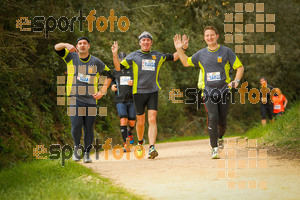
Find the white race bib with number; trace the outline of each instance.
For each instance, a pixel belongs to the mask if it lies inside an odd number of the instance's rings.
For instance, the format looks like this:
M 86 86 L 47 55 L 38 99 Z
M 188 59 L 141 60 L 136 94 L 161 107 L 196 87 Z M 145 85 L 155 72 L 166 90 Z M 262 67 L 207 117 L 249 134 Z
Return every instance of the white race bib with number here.
M 77 80 L 81 82 L 88 83 L 90 83 L 91 76 L 89 75 L 84 75 L 80 73 L 78 73 Z
M 281 105 L 274 105 L 274 109 L 279 110 L 281 109 Z
M 217 81 L 221 80 L 221 77 L 220 72 L 209 72 L 211 73 L 207 73 L 207 81 Z
M 155 71 L 155 60 L 142 59 L 142 70 L 153 71 Z
M 130 76 L 121 76 L 120 79 L 120 85 L 128 85 L 128 81 L 132 79 L 131 78 Z

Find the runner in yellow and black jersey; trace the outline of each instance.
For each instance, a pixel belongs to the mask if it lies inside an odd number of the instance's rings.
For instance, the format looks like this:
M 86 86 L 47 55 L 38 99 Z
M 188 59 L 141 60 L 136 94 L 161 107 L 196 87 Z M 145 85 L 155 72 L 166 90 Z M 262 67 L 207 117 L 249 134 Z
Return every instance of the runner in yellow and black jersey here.
M 139 42 L 141 49 L 131 53 L 119 64 L 115 65 L 116 68 L 124 67 L 128 69 L 128 68 L 132 68 L 133 72 L 133 88 L 134 100 L 137 116 L 137 122 L 136 127 L 139 143 L 141 146 L 144 142 L 143 135 L 144 137 L 145 112 L 145 108 L 147 105 L 148 113 L 148 117 L 149 127 L 148 132 L 150 148 L 148 154 L 148 158 L 154 159 L 158 154 L 154 147 L 156 139 L 157 133 L 157 127 L 156 120 L 157 112 L 158 96 L 158 92 L 161 88 L 159 81 L 159 75 L 162 64 L 166 61 L 175 61 L 179 58 L 177 53 L 171 54 L 160 53 L 160 52 L 150 50 L 153 43 L 153 38 L 151 34 L 145 31 L 139 37 Z M 116 41 L 112 47 L 114 60 L 117 60 L 118 44 Z
M 216 28 L 212 26 L 208 26 L 203 30 L 204 39 L 208 46 L 200 50 L 190 57 L 187 57 L 182 50 L 183 42 L 180 35 L 176 35 L 174 38 L 174 44 L 176 49 L 179 54 L 179 58 L 185 67 L 192 66 L 200 67 L 200 72 L 198 86 L 203 92 L 205 106 L 208 117 L 208 130 L 210 137 L 210 141 L 212 149 L 212 158 L 214 159 L 219 158 L 218 150 L 224 148 L 223 137 L 227 128 L 227 124 L 226 122 L 229 103 L 229 88 L 233 87 L 237 87 L 243 75 L 244 69 L 241 62 L 231 49 L 227 47 L 219 45 L 217 42 L 219 36 Z M 235 78 L 232 80 L 232 70 L 237 70 Z
M 68 43 L 59 43 L 54 46 L 54 49 L 59 56 L 64 60 L 67 65 L 67 70 L 68 74 L 66 91 L 67 95 L 75 98 L 75 104 L 69 106 L 75 108 L 75 115 L 70 115 L 71 123 L 71 131 L 74 142 L 74 150 L 73 161 L 79 161 L 81 157 L 78 157 L 77 150 L 81 148 L 80 141 L 82 133 L 82 128 L 84 131 L 84 162 L 92 162 L 89 154 L 92 147 L 94 136 L 93 127 L 95 120 L 95 115 L 88 113 L 92 110 L 96 111 L 96 100 L 101 99 L 105 93 L 106 95 L 107 88 L 110 84 L 112 76 L 108 67 L 99 59 L 89 54 L 90 42 L 86 37 L 82 37 L 77 40 L 76 48 L 72 45 Z M 98 79 L 100 74 L 108 77 L 100 91 L 98 91 Z

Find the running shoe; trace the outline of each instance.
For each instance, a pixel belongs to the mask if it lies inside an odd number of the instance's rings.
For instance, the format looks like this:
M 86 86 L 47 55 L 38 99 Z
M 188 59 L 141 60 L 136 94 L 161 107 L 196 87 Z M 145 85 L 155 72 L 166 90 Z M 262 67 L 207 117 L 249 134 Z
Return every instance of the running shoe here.
M 130 144 L 134 144 L 134 139 L 133 135 L 131 135 L 127 137 L 130 139 Z
M 219 145 L 218 146 L 220 150 L 223 150 L 224 148 L 224 139 L 219 139 Z
M 74 149 L 73 156 L 72 157 L 73 161 L 77 162 L 80 161 L 81 157 L 80 159 L 81 156 L 79 155 L 83 155 L 80 153 L 82 153 L 78 146 L 75 146 Z M 75 152 L 77 152 L 77 156 L 76 157 Z
M 145 149 L 144 146 L 146 142 L 144 138 L 143 140 L 143 144 L 139 144 L 138 142 L 137 147 L 137 157 L 139 157 L 139 158 L 143 156 L 143 150 Z
M 218 147 L 214 147 L 212 150 L 212 159 L 219 159 L 218 151 Z
M 92 160 L 90 158 L 90 154 L 86 152 L 85 151 L 84 159 L 84 163 L 92 163 Z
M 128 147 L 126 143 L 124 143 L 124 149 L 123 147 L 124 152 L 131 152 L 130 148 Z
M 149 150 L 148 157 L 148 159 L 153 159 L 158 156 L 158 153 L 154 147 L 153 145 Z
M 73 161 L 77 162 L 81 160 L 79 159 L 75 156 L 75 155 L 74 153 L 72 158 L 73 160 Z

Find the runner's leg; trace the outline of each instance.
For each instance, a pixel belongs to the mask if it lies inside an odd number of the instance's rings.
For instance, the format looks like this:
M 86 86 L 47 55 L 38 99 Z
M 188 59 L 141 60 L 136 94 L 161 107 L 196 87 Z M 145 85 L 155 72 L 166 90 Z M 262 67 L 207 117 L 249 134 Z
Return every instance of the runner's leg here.
M 268 104 L 270 103 L 266 104 L 267 108 L 266 106 L 267 110 L 267 113 L 270 121 L 273 122 L 274 122 L 273 119 L 273 104 L 272 103 Z
M 141 115 L 137 115 L 137 122 L 136 127 L 137 135 L 139 142 L 142 141 L 143 141 L 144 133 L 145 116 L 145 115 L 145 113 Z
M 83 103 L 85 108 L 86 108 L 86 116 L 83 117 L 83 121 L 84 137 L 84 151 L 89 154 L 91 149 L 92 149 L 92 145 L 94 138 L 94 130 L 93 128 L 96 117 L 97 116 L 89 115 L 89 108 L 92 109 L 96 109 L 96 105 L 89 104 Z
M 266 104 L 261 103 L 260 109 L 261 113 L 261 117 L 262 115 L 261 120 L 262 125 L 266 125 L 266 117 L 267 113 Z
M 127 132 L 127 125 L 128 119 L 126 118 L 121 118 L 120 121 L 120 129 L 122 136 L 124 144 L 125 142 L 126 144 Z
M 152 145 L 155 145 L 157 134 L 157 125 L 156 121 L 157 111 L 155 110 L 148 110 L 148 122 L 149 124 L 148 135 L 150 147 Z
M 212 97 L 208 97 L 205 103 L 205 105 L 208 117 L 208 130 L 210 137 L 210 143 L 212 147 L 212 148 L 217 147 L 218 147 L 218 128 L 217 130 L 218 122 L 218 104 L 214 102 L 213 103 Z
M 127 117 L 128 119 L 127 107 L 126 103 L 117 103 L 117 109 L 120 119 L 120 130 L 122 137 L 124 143 L 126 143 L 127 133 L 127 125 L 128 121 Z
M 83 116 L 78 116 L 78 107 L 79 107 L 83 106 L 81 101 L 76 100 L 76 105 L 73 105 L 69 107 L 74 107 L 76 110 L 76 114 L 74 116 L 70 116 L 71 124 L 71 131 L 74 143 L 74 146 L 78 146 L 80 145 L 80 141 L 82 133 L 83 121 Z
M 156 119 L 157 115 L 158 99 L 158 92 L 154 92 L 149 94 L 148 93 L 148 98 L 149 97 L 147 102 L 148 114 L 148 121 L 149 125 L 148 132 L 148 136 L 149 140 L 150 148 L 155 145 L 157 134 L 157 123 Z
M 230 95 L 229 93 L 224 93 L 222 96 L 222 100 L 218 103 L 219 119 L 218 127 L 219 135 L 218 139 L 222 139 L 224 135 L 227 128 L 227 117 L 228 109 L 229 105 Z
M 83 118 L 84 120 L 84 151 L 88 153 L 90 153 L 91 148 L 92 150 L 92 145 L 94 138 L 94 132 L 93 128 L 96 117 L 94 116 L 87 116 Z
M 134 101 L 135 109 L 137 117 L 137 121 L 136 126 L 137 135 L 139 142 L 139 144 L 143 144 L 144 131 L 145 117 L 145 108 L 147 100 L 147 94 L 134 94 Z
M 74 146 L 78 146 L 80 145 L 80 141 L 82 133 L 83 119 L 83 117 L 81 116 L 77 116 L 78 115 L 74 116 L 70 116 L 71 122 L 71 131 L 74 143 Z
M 135 125 L 136 114 L 134 106 L 134 103 L 132 102 L 128 102 L 130 103 L 127 103 L 128 121 L 128 136 L 131 136 L 132 135 L 132 131 Z

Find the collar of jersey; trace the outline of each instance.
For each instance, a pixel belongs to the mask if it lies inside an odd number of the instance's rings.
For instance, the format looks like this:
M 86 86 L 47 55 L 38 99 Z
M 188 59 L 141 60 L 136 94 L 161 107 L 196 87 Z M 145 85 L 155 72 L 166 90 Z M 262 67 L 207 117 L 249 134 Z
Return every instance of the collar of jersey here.
M 89 53 L 89 57 L 87 61 L 85 61 L 80 58 L 79 59 L 84 63 L 86 63 L 90 60 L 91 56 Z
M 141 52 L 145 54 L 147 54 L 151 53 L 151 50 L 148 52 L 143 51 L 140 49 Z
M 207 46 L 208 51 L 212 52 L 216 52 L 220 47 L 220 44 L 219 44 L 217 49 L 213 50 L 214 51 L 210 50 Z

